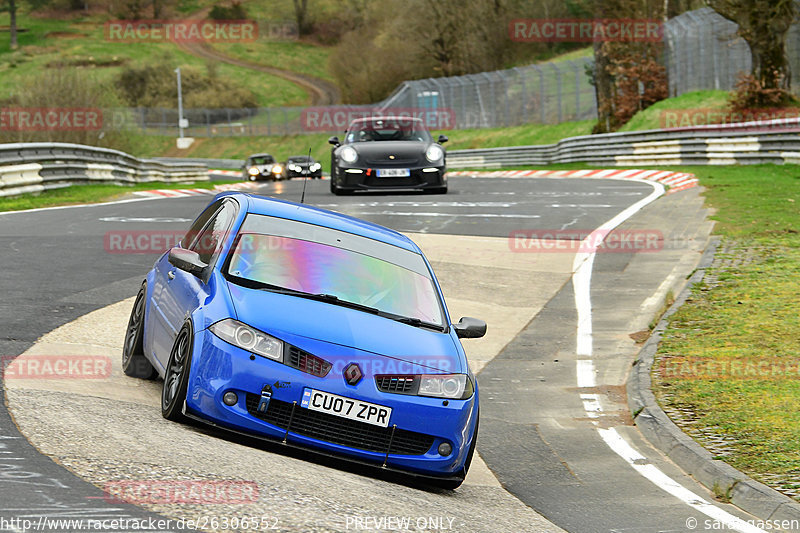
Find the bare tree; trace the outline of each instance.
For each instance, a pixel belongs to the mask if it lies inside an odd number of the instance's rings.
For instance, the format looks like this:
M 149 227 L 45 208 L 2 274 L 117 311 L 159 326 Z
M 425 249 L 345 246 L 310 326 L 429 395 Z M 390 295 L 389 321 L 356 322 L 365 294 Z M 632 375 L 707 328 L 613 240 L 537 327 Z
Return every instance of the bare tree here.
M 660 65 L 661 47 L 660 43 L 630 41 L 624 42 L 596 41 L 593 43 L 594 55 L 593 83 L 595 87 L 598 106 L 598 121 L 592 132 L 599 133 L 617 130 L 630 116 L 630 101 L 636 100 L 639 108 L 643 108 L 666 95 L 665 86 L 666 78 Z M 594 19 L 598 20 L 609 19 L 663 20 L 663 10 L 669 5 L 663 0 L 593 0 Z M 631 78 L 648 72 L 657 69 L 655 78 L 650 78 L 635 91 L 641 94 L 632 94 Z
M 721 15 L 739 25 L 738 33 L 749 45 L 752 56 L 752 74 L 763 89 L 782 89 L 788 91 L 790 87 L 790 68 L 786 52 L 786 35 L 797 14 L 793 0 L 707 0 L 709 6 Z
M 16 0 L 7 0 L 5 8 L 1 11 L 8 11 L 10 16 L 10 46 L 12 50 L 16 49 L 18 47 L 17 32 L 17 18 L 16 20 L 17 7 Z M 4 4 L 0 3 L 0 7 Z
M 300 35 L 307 35 L 311 30 L 311 22 L 308 17 L 308 0 L 293 0 L 294 9 L 295 13 L 295 17 Z

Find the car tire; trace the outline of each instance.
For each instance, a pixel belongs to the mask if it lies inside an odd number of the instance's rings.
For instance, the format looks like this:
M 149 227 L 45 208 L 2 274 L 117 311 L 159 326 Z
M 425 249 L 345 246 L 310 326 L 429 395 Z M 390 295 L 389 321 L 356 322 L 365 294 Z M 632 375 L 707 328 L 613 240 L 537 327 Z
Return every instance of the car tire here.
M 332 178 L 330 184 L 330 192 L 337 196 L 342 195 L 342 191 L 335 184 L 333 180 Z
M 136 297 L 127 327 L 122 356 L 122 369 L 126 376 L 142 379 L 152 379 L 156 374 L 156 370 L 144 355 L 143 342 L 145 307 L 147 284 L 143 283 Z
M 191 356 L 193 345 L 193 329 L 190 321 L 187 321 L 176 336 L 165 371 L 161 404 L 163 417 L 172 421 L 180 422 L 186 419 L 182 411 L 185 402 L 191 365 Z
M 440 187 L 429 189 L 428 190 L 430 194 L 447 194 L 448 190 L 448 186 L 443 186 L 445 187 Z

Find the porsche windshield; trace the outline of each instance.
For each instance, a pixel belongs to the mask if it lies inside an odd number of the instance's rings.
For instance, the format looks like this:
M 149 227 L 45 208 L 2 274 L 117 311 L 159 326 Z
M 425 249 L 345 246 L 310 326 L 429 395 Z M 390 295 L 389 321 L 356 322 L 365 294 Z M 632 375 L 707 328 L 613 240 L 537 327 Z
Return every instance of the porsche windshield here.
M 353 304 L 373 309 L 396 318 L 416 319 L 432 325 L 443 326 L 443 315 L 438 295 L 426 264 L 419 254 L 371 239 L 319 226 L 261 215 L 249 214 L 243 224 L 234 247 L 230 254 L 226 274 L 231 281 L 280 292 L 285 289 L 319 297 L 324 296 L 328 301 L 342 305 Z
M 352 124 L 348 131 L 346 138 L 347 143 L 379 141 L 415 141 L 432 142 L 432 138 L 430 134 L 424 127 L 421 121 L 401 119 L 396 120 L 384 120 L 362 121 Z

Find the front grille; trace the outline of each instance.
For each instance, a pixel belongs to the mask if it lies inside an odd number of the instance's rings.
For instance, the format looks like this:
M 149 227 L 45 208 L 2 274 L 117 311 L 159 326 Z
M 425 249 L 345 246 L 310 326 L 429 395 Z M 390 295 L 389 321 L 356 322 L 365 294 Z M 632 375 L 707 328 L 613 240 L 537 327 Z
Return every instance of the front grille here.
M 410 188 L 427 184 L 425 180 L 419 176 L 419 172 L 413 170 L 410 177 L 400 177 L 380 178 L 374 175 L 367 176 L 363 179 L 363 183 L 372 188 L 389 187 L 406 187 Z
M 287 344 L 286 355 L 285 361 L 287 365 L 318 377 L 323 377 L 327 375 L 330 370 L 332 365 L 328 362 L 316 356 L 294 346 Z
M 377 375 L 375 378 L 376 385 L 379 391 L 387 393 L 410 394 L 415 393 L 418 388 L 418 381 L 416 377 L 412 375 Z
M 246 397 L 247 410 L 251 415 L 283 429 L 287 428 L 291 416 L 292 418 L 290 432 L 324 441 L 366 451 L 386 453 L 391 433 L 391 427 L 384 428 L 297 406 L 293 416 L 291 415 L 293 404 L 275 399 L 270 400 L 267 412 L 262 414 L 257 412 L 260 395 L 248 393 Z M 401 455 L 424 455 L 434 443 L 434 437 L 427 435 L 396 428 L 390 453 Z

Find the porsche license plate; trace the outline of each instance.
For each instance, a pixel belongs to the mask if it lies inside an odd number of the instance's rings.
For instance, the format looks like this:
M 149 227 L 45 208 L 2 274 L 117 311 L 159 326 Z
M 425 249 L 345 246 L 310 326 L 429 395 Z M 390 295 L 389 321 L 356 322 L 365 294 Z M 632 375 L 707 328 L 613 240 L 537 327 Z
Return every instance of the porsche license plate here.
M 391 169 L 376 169 L 377 177 L 410 177 L 410 169 L 406 168 L 393 168 Z
M 387 428 L 392 410 L 391 408 L 345 397 L 305 387 L 301 403 L 301 407 L 375 425 Z

